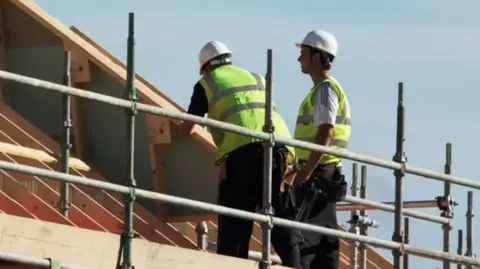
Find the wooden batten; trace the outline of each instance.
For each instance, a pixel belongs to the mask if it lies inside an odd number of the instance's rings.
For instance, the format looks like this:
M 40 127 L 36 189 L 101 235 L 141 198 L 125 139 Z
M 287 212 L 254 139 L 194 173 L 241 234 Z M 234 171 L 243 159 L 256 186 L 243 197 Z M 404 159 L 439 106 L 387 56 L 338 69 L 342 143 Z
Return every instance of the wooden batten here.
M 149 154 L 152 171 L 152 181 L 153 187 L 156 192 L 166 193 L 166 187 L 163 145 L 171 143 L 171 132 L 169 119 L 149 114 L 146 114 L 148 138 L 149 144 Z M 165 204 L 157 201 L 156 210 L 157 216 L 161 219 L 163 219 L 165 215 Z
M 65 42 L 64 45 L 65 50 L 71 52 L 71 66 L 72 84 L 82 83 L 86 83 L 91 82 L 91 72 L 90 65 L 88 57 L 77 49 L 71 43 Z

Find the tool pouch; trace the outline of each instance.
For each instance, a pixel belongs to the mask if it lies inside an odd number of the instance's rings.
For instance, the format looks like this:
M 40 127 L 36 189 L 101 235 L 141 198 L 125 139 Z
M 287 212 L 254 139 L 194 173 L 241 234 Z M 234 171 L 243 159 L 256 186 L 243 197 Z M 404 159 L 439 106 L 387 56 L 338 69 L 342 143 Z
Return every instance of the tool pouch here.
M 309 180 L 302 186 L 300 192 L 300 196 L 302 201 L 299 205 L 295 213 L 295 220 L 298 221 L 303 222 L 307 220 L 312 210 L 316 203 L 321 202 L 318 198 L 322 195 L 321 191 L 315 186 L 314 182 Z
M 287 159 L 286 154 L 289 152 L 278 151 L 280 152 L 275 151 L 274 154 L 280 154 L 276 156 L 278 160 L 281 165 L 276 169 L 282 169 L 280 177 L 273 180 L 272 193 L 273 194 L 272 198 L 274 199 L 273 204 L 276 216 L 287 219 L 293 219 L 295 215 L 296 207 L 297 207 L 295 197 L 295 188 L 291 184 L 290 180 L 284 180 L 293 172 L 288 167 L 286 160 Z
M 302 186 L 301 193 L 301 198 L 296 200 L 302 200 L 301 205 L 299 202 L 296 214 L 296 221 L 305 221 L 308 217 L 314 206 L 318 203 L 336 203 L 343 200 L 346 197 L 348 185 L 343 174 L 336 168 L 335 172 L 330 180 L 316 178 L 314 177 L 309 180 Z
M 277 215 L 282 218 L 291 219 L 296 215 L 297 208 L 297 204 L 295 194 L 295 190 L 293 186 L 288 184 L 284 184 L 284 189 L 282 193 L 280 193 L 280 203 L 279 201 L 280 206 L 280 210 L 277 210 Z
M 342 201 L 346 197 L 347 193 L 348 184 L 345 180 L 345 177 L 337 168 L 331 180 L 322 180 L 318 182 L 319 188 L 324 196 L 325 201 L 328 203 L 334 203 Z

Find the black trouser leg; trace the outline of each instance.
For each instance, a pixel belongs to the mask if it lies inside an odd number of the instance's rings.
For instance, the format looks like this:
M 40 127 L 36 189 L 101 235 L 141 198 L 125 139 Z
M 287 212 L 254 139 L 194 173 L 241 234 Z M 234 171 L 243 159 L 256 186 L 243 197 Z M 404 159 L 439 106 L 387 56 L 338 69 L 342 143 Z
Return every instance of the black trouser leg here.
M 253 221 L 249 221 L 227 216 L 219 215 L 217 224 L 218 226 L 217 253 L 219 254 L 248 259 L 249 243 L 253 227 Z M 248 200 L 237 195 L 236 189 L 234 188 L 234 184 L 231 184 L 225 180 L 220 183 L 219 188 L 219 205 L 252 212 L 254 211 L 254 207 Z
M 218 201 L 219 205 L 250 212 L 255 212 L 255 208 L 261 201 L 262 181 L 263 175 L 262 148 L 260 143 L 258 144 L 250 144 L 231 152 L 226 160 L 226 180 L 222 180 L 219 185 L 219 192 Z M 253 228 L 253 221 L 244 220 L 227 216 L 218 216 L 218 230 L 217 253 L 242 258 L 248 258 L 249 244 Z
M 302 258 L 302 269 L 315 269 L 319 268 L 326 269 L 339 269 L 339 239 L 335 237 L 331 237 L 312 232 L 302 231 L 302 233 L 304 240 L 300 247 Z M 319 202 L 313 207 L 309 217 L 305 222 L 309 224 L 335 229 L 337 228 L 336 203 L 325 203 Z M 321 165 L 316 168 L 313 175 L 319 180 L 326 179 L 331 179 L 337 169 L 341 171 L 335 164 L 331 164 L 327 165 Z
M 301 269 L 301 255 L 299 247 L 303 239 L 301 235 L 299 230 L 280 227 L 274 227 L 272 231 L 272 244 L 277 254 L 282 261 L 282 266 L 290 267 L 294 268 Z
M 301 269 L 301 257 L 299 247 L 299 245 L 303 240 L 300 230 L 292 229 L 276 226 L 274 226 L 272 230 L 272 239 L 271 237 L 272 244 L 277 254 L 282 261 L 282 266 L 283 266 Z M 273 169 L 274 167 L 272 178 L 273 179 L 272 194 L 273 204 L 276 217 L 278 217 L 293 220 L 295 216 L 293 211 L 285 211 L 284 204 L 285 201 L 281 201 L 280 190 L 280 185 L 283 179 L 283 173 L 286 167 L 285 166 L 282 152 L 278 151 L 274 151 L 274 162 Z

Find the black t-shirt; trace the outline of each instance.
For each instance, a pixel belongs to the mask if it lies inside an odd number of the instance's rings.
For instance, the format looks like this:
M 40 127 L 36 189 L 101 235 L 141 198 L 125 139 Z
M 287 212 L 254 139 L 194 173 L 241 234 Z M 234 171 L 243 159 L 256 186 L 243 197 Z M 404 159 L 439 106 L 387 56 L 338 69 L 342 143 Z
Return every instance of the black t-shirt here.
M 207 112 L 208 114 L 208 102 L 205 91 L 202 85 L 198 82 L 197 82 L 194 87 L 192 97 L 191 95 L 191 100 L 188 108 L 187 113 L 198 116 L 203 117 L 204 117 Z

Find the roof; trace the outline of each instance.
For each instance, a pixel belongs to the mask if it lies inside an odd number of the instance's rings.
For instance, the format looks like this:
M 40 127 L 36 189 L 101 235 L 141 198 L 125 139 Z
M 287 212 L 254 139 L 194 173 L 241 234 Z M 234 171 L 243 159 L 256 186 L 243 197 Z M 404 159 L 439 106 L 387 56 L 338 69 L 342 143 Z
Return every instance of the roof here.
M 69 211 L 69 219 L 64 218 L 59 212 L 59 197 L 60 183 L 56 181 L 14 172 L 2 171 L 2 190 L 0 198 L 7 203 L 0 206 L 5 213 L 69 225 L 77 227 L 118 234 L 123 232 L 123 199 L 120 195 L 96 189 L 72 185 L 71 193 L 72 207 Z M 17 163 L 50 170 L 61 171 L 57 156 L 61 155 L 59 144 L 39 129 L 28 122 L 4 103 L 0 101 L 0 124 L 3 128 L 0 132 L 0 160 Z M 162 222 L 155 216 L 140 205 L 136 204 L 134 211 L 134 227 L 139 236 L 154 242 L 189 248 L 196 248 L 196 244 L 191 240 L 178 232 L 173 226 Z M 70 165 L 72 174 L 99 180 L 106 181 L 100 174 L 80 160 L 74 157 Z

